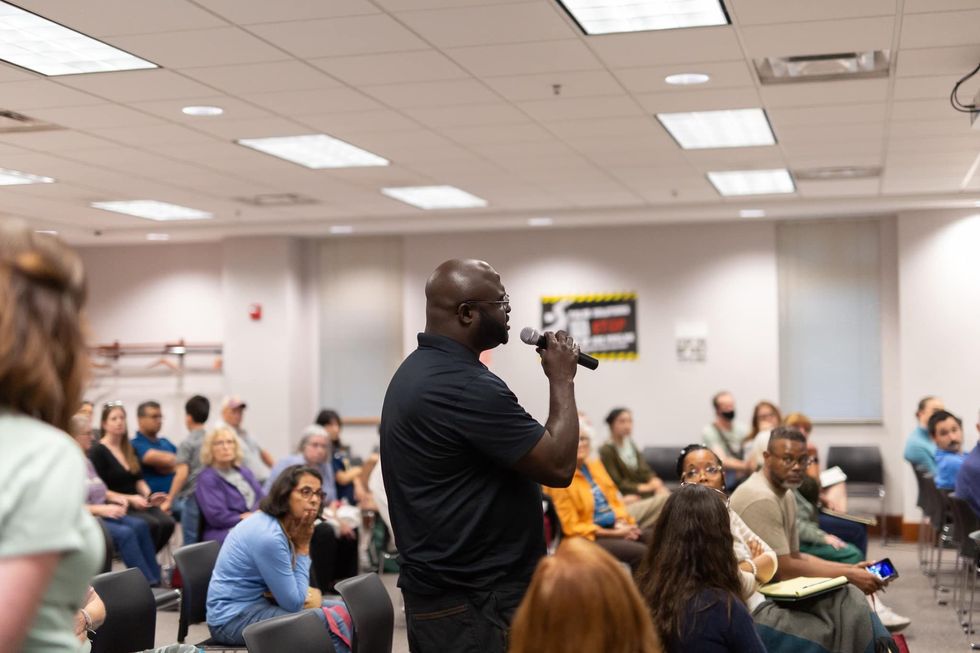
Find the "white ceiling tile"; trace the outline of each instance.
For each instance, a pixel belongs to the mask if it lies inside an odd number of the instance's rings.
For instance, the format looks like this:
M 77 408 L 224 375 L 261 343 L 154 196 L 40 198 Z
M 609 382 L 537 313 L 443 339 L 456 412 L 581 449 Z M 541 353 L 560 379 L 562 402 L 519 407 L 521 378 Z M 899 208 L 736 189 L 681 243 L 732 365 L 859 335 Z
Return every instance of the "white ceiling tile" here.
M 428 82 L 420 82 L 361 87 L 364 92 L 385 104 L 394 108 L 459 105 L 494 102 L 498 99 L 497 95 L 480 82 L 472 79 L 462 79 Z
M 295 91 L 286 91 L 273 93 L 253 94 L 248 97 L 250 101 L 269 110 L 285 115 L 301 116 L 337 112 L 370 110 L 382 108 L 377 102 L 357 91 L 342 87 L 337 88 Z
M 875 123 L 830 123 L 803 125 L 783 126 L 776 132 L 778 143 L 786 145 L 805 143 L 818 143 L 825 144 L 843 141 L 850 142 L 865 140 L 874 140 L 880 142 L 884 136 L 885 128 L 884 121 Z
M 318 58 L 309 61 L 333 76 L 355 86 L 444 80 L 468 77 L 466 72 L 446 56 L 434 50 L 419 50 L 419 51 L 362 55 L 346 57 Z
M 450 49 L 445 52 L 461 65 L 475 75 L 483 77 L 591 70 L 601 69 L 602 65 L 584 44 L 579 39 L 543 42 L 482 46 Z
M 37 109 L 31 110 L 31 116 L 60 126 L 75 129 L 122 127 L 146 125 L 158 125 L 164 123 L 160 119 L 126 107 L 115 104 L 100 104 L 91 106 Z
M 925 137 L 919 136 L 913 137 L 902 133 L 901 125 L 905 125 L 910 123 L 893 123 L 890 131 L 888 149 L 889 153 L 908 152 L 955 152 L 964 151 L 974 153 L 980 152 L 980 133 L 971 139 L 963 136 L 945 137 Z
M 893 16 L 896 11 L 896 0 L 864 0 L 860 3 L 849 0 L 824 0 L 815 3 L 808 0 L 730 0 L 733 10 L 733 20 L 740 26 L 767 24 L 854 18 L 876 16 Z
M 131 108 L 154 115 L 172 122 L 178 122 L 195 128 L 221 122 L 270 117 L 271 113 L 234 97 L 217 95 L 192 97 L 175 100 L 160 100 L 128 103 Z M 186 106 L 216 106 L 222 108 L 224 112 L 221 116 L 200 117 L 184 114 L 181 109 Z
M 905 0 L 904 5 L 904 14 L 925 13 L 973 9 L 977 8 L 977 0 Z
M 881 182 L 878 178 L 825 181 L 796 181 L 798 193 L 804 198 L 815 197 L 843 197 L 876 196 Z
M 951 137 L 959 139 L 962 143 L 971 143 L 980 136 L 975 130 L 970 130 L 969 119 L 965 114 L 956 114 L 936 119 L 918 119 L 914 118 L 902 120 L 893 119 L 890 125 L 890 137 L 891 141 L 906 139 L 917 139 L 941 137 Z
M 893 100 L 933 99 L 939 97 L 948 97 L 951 90 L 957 81 L 963 75 L 941 75 L 937 75 L 918 77 L 902 77 L 895 80 L 893 95 Z M 960 100 L 968 102 L 973 101 L 967 84 L 960 88 Z
M 506 4 L 525 2 L 538 2 L 538 0 L 375 0 L 375 3 L 387 10 L 393 12 L 424 9 L 443 8 L 448 8 L 462 6 Z
M 482 125 L 455 127 L 446 127 L 439 130 L 444 136 L 464 145 L 476 145 L 498 143 L 514 143 L 550 140 L 554 136 L 543 127 L 533 122 L 527 122 L 522 124 Z
M 293 0 L 277 0 L 273 3 L 266 0 L 197 0 L 197 2 L 234 23 L 244 25 L 259 23 L 305 20 L 379 13 L 378 9 L 367 0 L 331 0 L 327 1 Z
M 438 48 L 554 40 L 577 37 L 577 33 L 559 8 L 550 3 L 519 3 L 469 7 L 459 7 L 401 12 L 396 15 L 398 19 L 420 36 Z
M 309 128 L 287 119 L 276 117 L 241 120 L 231 120 L 202 122 L 194 127 L 197 129 L 223 139 L 234 140 L 247 138 L 298 135 L 310 133 Z
M 303 115 L 298 121 L 313 128 L 335 136 L 342 136 L 347 133 L 377 132 L 396 131 L 417 129 L 420 124 L 398 112 L 387 109 L 376 110 L 349 112 L 330 114 L 319 114 Z
M 766 108 L 777 107 L 797 107 L 835 105 L 846 103 L 865 104 L 888 101 L 888 79 L 870 79 L 868 80 L 856 80 L 775 85 L 761 87 L 760 92 Z
M 936 119 L 953 119 L 959 115 L 964 127 L 965 132 L 969 124 L 969 120 L 967 114 L 959 114 L 954 110 L 950 104 L 948 95 L 937 98 L 918 100 L 898 101 L 894 102 L 891 116 L 893 120 Z
M 222 66 L 211 66 L 185 70 L 184 74 L 223 92 L 246 96 L 252 93 L 259 93 L 330 88 L 340 86 L 339 82 L 308 64 L 300 61 L 279 61 L 277 62 Z
M 583 137 L 636 136 L 645 136 L 651 134 L 665 134 L 663 130 L 652 116 L 607 118 L 600 120 L 567 120 L 541 121 L 544 126 L 558 136 L 566 140 Z
M 935 74 L 946 74 L 963 76 L 971 70 L 980 59 L 980 43 L 962 46 L 915 49 L 903 48 L 898 52 L 896 70 L 897 77 L 910 76 L 927 76 Z
M 107 141 L 81 132 L 69 130 L 57 130 L 53 131 L 47 131 L 12 133 L 0 134 L 0 142 L 39 152 L 67 152 L 77 150 L 96 148 L 103 148 L 112 144 Z
M 886 103 L 871 103 L 867 104 L 853 104 L 833 105 L 814 107 L 788 107 L 767 109 L 767 114 L 772 125 L 776 130 L 785 127 L 804 126 L 829 123 L 838 124 L 874 122 L 881 122 L 886 118 L 888 106 Z
M 860 154 L 850 153 L 845 154 L 836 152 L 824 153 L 805 152 L 792 156 L 786 157 L 791 169 L 795 170 L 802 169 L 849 166 L 883 166 L 883 157 L 880 151 Z
M 630 150 L 598 150 L 585 152 L 588 160 L 601 169 L 606 170 L 611 166 L 657 166 L 667 163 L 672 163 L 679 165 L 686 163 L 680 152 L 675 153 L 666 153 L 662 150 L 634 149 Z
M 461 111 L 458 107 L 431 107 L 406 109 L 404 113 L 422 123 L 435 128 L 459 126 L 486 125 L 513 123 L 525 123 L 528 117 L 510 104 L 498 103 L 479 105 L 468 105 L 465 111 Z
M 924 178 L 920 176 L 913 178 L 896 178 L 886 175 L 882 182 L 882 194 L 906 195 L 955 191 L 959 191 L 961 179 L 955 176 L 940 178 Z
M 232 64 L 266 62 L 288 59 L 288 55 L 240 29 L 228 27 L 223 28 L 114 37 L 107 40 L 113 45 L 167 68 L 188 68 Z
M 7 63 L 0 61 L 0 83 L 11 81 L 21 81 L 37 79 L 37 75 L 26 70 Z
M 744 26 L 741 31 L 748 55 L 754 58 L 837 53 L 891 48 L 894 25 L 894 17 L 879 17 L 766 25 Z
M 92 37 L 104 37 L 114 35 L 127 35 L 202 29 L 226 26 L 225 22 L 194 3 L 183 0 L 169 0 L 165 2 L 134 2 L 130 0 L 87 0 L 83 2 L 68 0 L 21 0 L 17 5 Z
M 833 156 L 843 159 L 859 156 L 880 156 L 884 146 L 884 139 L 866 139 L 862 138 L 853 140 L 835 140 L 827 142 L 806 139 L 802 140 L 795 139 L 788 142 L 782 142 L 779 146 L 788 160 L 796 160 L 806 157 Z
M 643 108 L 651 113 L 723 110 L 728 109 L 751 108 L 761 107 L 758 91 L 752 87 L 729 89 L 712 89 L 682 92 L 673 92 L 638 94 L 637 99 Z
M 253 26 L 252 31 L 269 41 L 299 57 L 307 58 L 418 50 L 428 48 L 425 42 L 387 15 L 369 15 L 334 19 L 264 24 Z
M 733 28 L 729 26 L 719 26 L 597 36 L 589 37 L 589 45 L 607 65 L 614 68 L 641 67 L 653 64 L 661 65 L 740 60 L 744 56 Z
M 712 150 L 693 150 L 685 152 L 687 159 L 693 167 L 703 172 L 716 170 L 763 169 L 772 169 L 786 167 L 786 160 L 778 146 L 763 146 L 761 147 L 731 148 L 724 148 Z
M 555 98 L 552 99 L 518 103 L 518 107 L 535 119 L 540 121 L 555 120 L 570 120 L 596 118 L 642 116 L 644 112 L 633 99 L 625 94 L 611 96 Z
M 122 71 L 109 74 L 77 75 L 66 76 L 58 79 L 61 83 L 109 100 L 119 102 L 129 102 L 192 97 L 213 94 L 212 89 L 172 71 L 161 69 Z
M 575 152 L 566 144 L 556 139 L 548 141 L 541 141 L 514 143 L 502 143 L 471 146 L 472 150 L 492 161 L 506 165 L 513 159 L 555 158 L 575 156 Z
M 673 64 L 665 66 L 648 66 L 632 68 L 623 68 L 615 70 L 615 74 L 628 90 L 636 93 L 655 92 L 670 92 L 676 94 L 737 87 L 750 87 L 754 85 L 754 75 L 744 60 L 733 61 L 690 64 Z M 667 84 L 665 78 L 669 75 L 680 73 L 699 73 L 709 75 L 710 79 L 707 83 L 686 87 Z
M 614 76 L 605 71 L 565 71 L 567 72 L 530 75 L 491 77 L 484 79 L 484 82 L 509 101 L 542 100 L 558 97 L 569 98 L 621 94 L 623 89 Z M 556 84 L 560 85 L 557 94 L 554 88 Z
M 105 100 L 86 93 L 69 88 L 47 79 L 36 78 L 26 81 L 13 81 L 0 84 L 0 106 L 5 109 L 28 112 L 30 109 L 43 108 L 80 106 L 102 104 Z
M 99 129 L 89 129 L 88 132 L 98 137 L 128 145 L 144 148 L 151 148 L 156 145 L 173 144 L 186 144 L 207 143 L 215 140 L 214 137 L 177 125 L 165 125 L 122 127 L 118 127 Z
M 908 15 L 903 18 L 900 45 L 901 49 L 914 48 L 944 47 L 959 45 L 977 45 L 977 27 L 980 23 L 980 7 L 970 11 L 956 11 Z

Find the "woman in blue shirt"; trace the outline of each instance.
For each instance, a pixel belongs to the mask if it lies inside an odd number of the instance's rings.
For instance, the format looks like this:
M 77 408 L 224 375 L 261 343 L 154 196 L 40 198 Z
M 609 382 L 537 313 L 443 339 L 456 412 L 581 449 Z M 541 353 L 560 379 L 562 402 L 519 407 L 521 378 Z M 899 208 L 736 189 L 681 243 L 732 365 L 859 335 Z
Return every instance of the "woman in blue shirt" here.
M 311 467 L 295 465 L 284 470 L 276 480 L 254 514 L 243 520 L 230 531 L 219 554 L 209 586 L 207 598 L 207 621 L 212 637 L 219 643 L 243 646 L 242 630 L 252 623 L 311 607 L 329 626 L 336 651 L 349 653 L 349 617 L 342 602 L 323 601 L 319 590 L 309 587 L 310 542 L 322 502 L 322 479 L 318 471 Z

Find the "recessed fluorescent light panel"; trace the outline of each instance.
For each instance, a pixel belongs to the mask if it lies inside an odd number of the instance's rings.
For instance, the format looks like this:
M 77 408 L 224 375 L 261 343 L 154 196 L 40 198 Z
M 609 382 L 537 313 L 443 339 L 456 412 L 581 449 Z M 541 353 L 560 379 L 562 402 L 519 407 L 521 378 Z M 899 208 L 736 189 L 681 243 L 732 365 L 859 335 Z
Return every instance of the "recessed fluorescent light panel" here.
M 440 186 L 398 187 L 382 188 L 382 194 L 425 210 L 441 209 L 470 208 L 484 207 L 488 205 L 487 201 L 453 186 L 444 185 Z
M 533 217 L 528 220 L 528 225 L 534 227 L 544 227 L 553 225 L 554 222 L 552 218 L 548 217 Z
M 152 200 L 134 200 L 130 201 L 116 201 L 94 202 L 90 205 L 94 208 L 130 215 L 141 218 L 159 221 L 196 220 L 213 218 L 213 214 L 208 212 L 173 204 Z
M 198 106 L 186 106 L 181 109 L 183 114 L 198 117 L 212 117 L 222 115 L 224 112 L 221 107 L 200 105 Z
M 345 234 L 351 234 L 354 230 L 352 226 L 346 225 L 334 225 L 329 228 L 329 233 L 342 235 Z
M 698 149 L 764 146 L 774 145 L 776 141 L 765 112 L 758 108 L 749 109 L 672 113 L 657 113 L 658 120 L 683 149 Z
M 56 179 L 49 177 L 36 175 L 13 170 L 0 168 L 0 186 L 19 185 L 45 183 L 53 183 Z
M 35 14 L 5 2 L 0 3 L 0 59 L 29 70 L 48 76 L 158 68 L 156 64 L 142 59 Z
M 296 136 L 242 139 L 236 142 L 242 145 L 312 169 L 382 166 L 390 165 L 387 159 L 325 134 L 308 134 Z
M 679 73 L 666 76 L 664 81 L 668 84 L 685 86 L 686 85 L 696 85 L 708 82 L 710 79 L 709 75 L 701 73 Z
M 757 209 L 741 209 L 739 212 L 739 216 L 743 218 L 758 218 L 765 217 L 766 213 L 765 210 Z
M 730 24 L 721 0 L 558 0 L 586 34 L 590 35 L 724 25 Z
M 146 236 L 146 240 L 151 241 L 168 241 L 171 237 L 167 234 L 163 233 L 148 233 Z
M 785 169 L 772 169 L 770 170 L 753 170 L 708 172 L 707 176 L 718 192 L 724 196 L 738 196 L 795 193 L 795 186 L 789 171 Z

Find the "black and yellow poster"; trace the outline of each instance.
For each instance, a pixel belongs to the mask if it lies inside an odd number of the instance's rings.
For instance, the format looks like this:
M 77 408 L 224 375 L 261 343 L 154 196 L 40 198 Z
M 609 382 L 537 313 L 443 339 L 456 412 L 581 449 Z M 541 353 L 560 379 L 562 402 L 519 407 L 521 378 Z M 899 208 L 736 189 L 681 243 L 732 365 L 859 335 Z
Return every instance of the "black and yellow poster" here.
M 599 294 L 552 296 L 542 296 L 542 330 L 553 331 L 563 330 L 569 333 L 580 346 L 582 351 L 597 358 L 617 360 L 635 360 L 638 356 L 636 310 L 636 293 L 608 293 Z

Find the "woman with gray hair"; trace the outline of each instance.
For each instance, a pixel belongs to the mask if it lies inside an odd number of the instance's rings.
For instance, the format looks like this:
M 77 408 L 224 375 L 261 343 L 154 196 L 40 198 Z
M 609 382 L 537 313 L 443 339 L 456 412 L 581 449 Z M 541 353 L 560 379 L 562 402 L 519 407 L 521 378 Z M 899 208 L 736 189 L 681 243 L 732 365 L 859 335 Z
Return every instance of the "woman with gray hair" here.
M 242 465 L 243 453 L 237 436 L 230 428 L 222 427 L 212 431 L 206 435 L 201 448 L 201 460 L 204 466 L 197 480 L 195 497 L 199 505 L 203 522 L 201 541 L 212 540 L 223 543 L 230 530 L 257 509 L 259 501 L 266 495 L 250 470 Z

